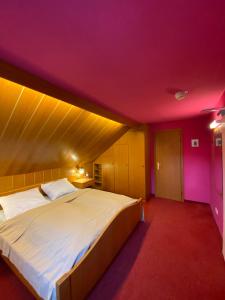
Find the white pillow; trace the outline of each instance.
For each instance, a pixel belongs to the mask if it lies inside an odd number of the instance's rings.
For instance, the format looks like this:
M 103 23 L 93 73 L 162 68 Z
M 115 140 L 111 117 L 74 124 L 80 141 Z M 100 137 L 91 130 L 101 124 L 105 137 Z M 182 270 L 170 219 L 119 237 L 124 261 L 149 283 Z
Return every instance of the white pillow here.
M 54 200 L 64 195 L 77 191 L 78 189 L 71 184 L 66 178 L 65 178 L 46 183 L 41 185 L 41 188 L 49 198 L 50 200 Z
M 0 205 L 2 206 L 6 220 L 14 217 L 24 212 L 42 205 L 49 204 L 49 201 L 45 199 L 43 195 L 40 192 L 38 188 L 33 188 L 35 189 L 30 189 L 25 191 L 12 194 L 11 194 L 7 196 L 0 197 Z

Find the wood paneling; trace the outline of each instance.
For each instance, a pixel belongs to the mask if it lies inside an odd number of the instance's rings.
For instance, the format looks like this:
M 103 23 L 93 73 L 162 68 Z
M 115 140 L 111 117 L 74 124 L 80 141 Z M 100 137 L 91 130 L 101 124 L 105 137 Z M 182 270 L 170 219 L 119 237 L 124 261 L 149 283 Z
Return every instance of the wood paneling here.
M 57 168 L 55 169 L 51 169 L 40 171 L 25 174 L 21 174 L 9 176 L 6 176 L 0 177 L 0 196 L 8 194 L 15 192 L 18 192 L 35 186 L 39 186 L 42 183 L 58 179 L 63 177 L 67 177 L 67 170 Z
M 129 192 L 132 196 L 137 198 L 141 196 L 141 197 L 145 197 L 146 191 L 146 168 L 149 168 L 149 164 L 145 165 L 145 135 L 144 131 L 133 131 L 131 136 L 132 146 L 129 147 Z M 149 155 L 149 152 L 146 152 L 147 155 Z
M 110 163 L 107 163 L 102 165 L 102 186 L 103 190 L 106 190 L 110 192 L 115 192 L 115 179 L 114 164 Z
M 78 164 L 83 164 L 90 163 L 103 152 L 120 137 L 123 133 L 127 131 L 128 127 L 120 123 L 110 120 L 41 93 L 2 78 L 0 78 L 0 167 L 0 176 L 12 175 L 47 169 L 52 169 L 60 167 L 74 167 Z M 24 178 L 26 182 L 40 181 L 50 178 L 50 173 L 37 173 L 35 178 L 30 177 Z
M 25 174 L 20 174 L 12 176 L 13 182 L 13 188 L 17 189 L 21 187 L 24 187 L 25 185 Z
M 115 191 L 119 194 L 129 195 L 129 149 L 128 144 L 115 144 L 114 147 L 115 168 Z
M 102 175 L 103 189 L 109 191 L 124 194 L 136 198 L 140 197 L 145 198 L 149 197 L 149 189 L 148 185 L 150 185 L 149 174 L 149 163 L 148 156 L 149 158 L 148 145 L 148 132 L 145 127 L 135 129 L 131 129 L 120 138 L 101 155 L 94 162 L 102 165 Z
M 58 99 L 60 99 L 66 102 L 77 106 L 81 108 L 110 119 L 127 125 L 131 127 L 133 126 L 137 126 L 137 122 L 129 118 L 110 111 L 104 107 L 95 103 L 86 97 L 81 97 L 71 92 L 61 88 L 53 84 L 34 75 L 29 73 L 1 60 L 0 61 L 0 76 L 7 79 L 30 88 Z
M 34 173 L 27 173 L 29 174 L 25 174 L 25 186 L 29 186 L 34 184 L 35 182 Z

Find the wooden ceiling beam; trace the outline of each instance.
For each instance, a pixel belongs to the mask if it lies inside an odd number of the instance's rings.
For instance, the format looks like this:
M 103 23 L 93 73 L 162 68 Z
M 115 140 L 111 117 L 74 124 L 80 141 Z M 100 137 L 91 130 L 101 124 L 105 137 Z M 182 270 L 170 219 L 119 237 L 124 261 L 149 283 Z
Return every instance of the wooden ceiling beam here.
M 112 112 L 104 107 L 93 102 L 87 99 L 81 98 L 77 96 L 73 93 L 57 86 L 39 77 L 17 67 L 2 60 L 0 60 L 0 76 L 4 78 L 20 84 L 27 87 L 48 95 L 61 100 L 79 107 L 88 111 L 107 118 L 121 123 L 126 125 L 130 127 L 138 126 L 138 123 L 124 116 L 122 116 L 114 112 Z

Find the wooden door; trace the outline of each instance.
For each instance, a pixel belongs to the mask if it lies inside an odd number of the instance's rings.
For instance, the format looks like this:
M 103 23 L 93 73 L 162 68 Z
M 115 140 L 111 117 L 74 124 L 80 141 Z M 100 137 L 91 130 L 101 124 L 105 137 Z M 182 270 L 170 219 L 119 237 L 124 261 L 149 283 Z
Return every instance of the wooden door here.
M 128 195 L 129 193 L 129 151 L 128 145 L 124 144 L 114 145 L 115 170 L 115 192 L 119 194 L 121 194 Z
M 156 197 L 167 198 L 169 199 L 183 201 L 182 182 L 182 156 L 181 135 L 181 131 L 178 129 L 174 130 L 160 131 L 156 133 L 155 140 L 155 193 Z

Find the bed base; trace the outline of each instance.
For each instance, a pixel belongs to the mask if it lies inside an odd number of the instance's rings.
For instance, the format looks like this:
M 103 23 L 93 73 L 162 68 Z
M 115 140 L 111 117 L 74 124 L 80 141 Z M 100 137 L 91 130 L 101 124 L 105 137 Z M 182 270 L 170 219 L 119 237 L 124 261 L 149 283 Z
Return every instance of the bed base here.
M 141 219 L 143 211 L 143 202 L 140 198 L 138 202 L 124 209 L 115 217 L 113 219 L 94 243 L 82 258 L 78 264 L 73 267 L 70 271 L 62 276 L 56 283 L 57 300 L 80 300 L 85 299 L 88 294 L 106 270 L 129 236 Z M 10 261 L 6 257 L 2 256 L 2 258 L 29 290 L 33 294 L 36 299 L 41 299 L 30 284 Z

